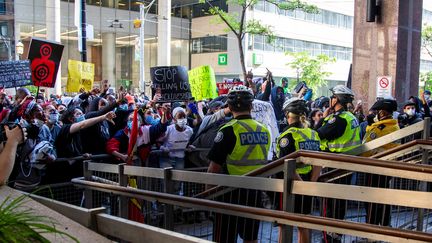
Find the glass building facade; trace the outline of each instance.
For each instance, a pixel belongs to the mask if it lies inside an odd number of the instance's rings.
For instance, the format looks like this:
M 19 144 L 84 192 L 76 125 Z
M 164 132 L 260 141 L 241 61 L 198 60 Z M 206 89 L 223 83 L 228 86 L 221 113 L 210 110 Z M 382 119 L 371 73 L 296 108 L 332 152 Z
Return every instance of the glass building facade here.
M 87 40 L 87 62 L 95 63 L 95 86 L 98 86 L 100 81 L 107 79 L 111 85 L 117 87 L 121 85 L 132 91 L 137 91 L 140 73 L 139 68 L 139 28 L 134 28 L 133 21 L 139 18 L 139 8 L 143 1 L 123 0 L 87 0 L 86 11 L 87 24 L 93 25 L 93 38 Z M 46 0 L 11 0 L 11 5 L 16 8 L 14 19 L 15 22 L 10 26 L 18 32 L 9 34 L 13 42 L 20 40 L 24 45 L 24 53 L 22 59 L 26 58 L 29 44 L 32 37 L 46 39 L 49 22 L 45 17 L 52 6 L 46 6 Z M 60 0 L 60 40 L 64 46 L 61 68 L 62 87 L 65 88 L 67 77 L 67 63 L 69 59 L 81 60 L 81 54 L 78 50 L 78 31 L 74 24 L 74 6 L 75 0 Z M 171 65 L 180 65 L 190 67 L 189 52 L 190 19 L 174 17 L 174 11 L 172 14 Z M 149 71 L 150 67 L 157 66 L 157 24 L 160 17 L 157 14 L 157 2 L 149 9 L 145 24 L 145 46 L 145 80 L 150 80 Z M 2 48 L 0 59 L 7 59 L 5 53 Z M 181 7 L 180 10 L 187 13 L 189 7 Z M 0 12 L 5 8 L 1 7 L 4 1 L 0 0 Z M 152 1 L 144 1 L 146 5 Z M 4 25 L 1 20 L 0 25 Z M 11 54 L 15 58 L 15 53 Z

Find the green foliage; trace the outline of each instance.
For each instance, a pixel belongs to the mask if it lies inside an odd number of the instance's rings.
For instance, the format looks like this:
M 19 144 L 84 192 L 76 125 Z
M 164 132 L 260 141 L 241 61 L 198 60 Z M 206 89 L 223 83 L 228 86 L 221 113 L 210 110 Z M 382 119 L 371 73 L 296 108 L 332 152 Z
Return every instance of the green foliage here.
M 33 209 L 23 205 L 27 196 L 23 195 L 14 199 L 7 197 L 0 205 L 0 242 L 44 242 L 42 243 L 49 242 L 42 234 L 58 234 L 67 237 L 76 242 L 78 242 L 78 240 L 72 236 L 55 228 L 54 222 L 51 218 L 34 214 Z
M 326 78 L 330 76 L 333 73 L 324 71 L 323 69 L 325 65 L 335 62 L 336 60 L 335 58 L 331 58 L 324 54 L 318 55 L 314 57 L 310 56 L 307 52 L 300 52 L 294 53 L 288 52 L 287 55 L 293 57 L 293 61 L 287 64 L 293 69 L 297 70 L 299 77 L 300 81 L 305 81 L 308 86 L 313 89 L 316 94 L 318 89 L 328 84 Z
M 422 29 L 422 45 L 424 49 L 428 52 L 429 56 L 431 56 L 432 58 L 432 26 L 426 25 L 424 25 Z
M 430 72 L 426 72 L 420 73 L 420 80 L 422 83 L 423 81 L 425 85 L 424 86 L 424 90 L 428 90 L 431 91 L 432 89 L 432 71 L 428 71 Z

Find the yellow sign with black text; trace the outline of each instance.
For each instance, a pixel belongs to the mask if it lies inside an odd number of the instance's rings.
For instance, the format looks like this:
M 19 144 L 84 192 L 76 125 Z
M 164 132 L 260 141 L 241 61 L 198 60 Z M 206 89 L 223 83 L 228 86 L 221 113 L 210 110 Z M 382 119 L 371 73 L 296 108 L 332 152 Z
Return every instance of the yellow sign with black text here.
M 73 60 L 68 60 L 68 77 L 66 89 L 66 92 L 78 92 L 82 89 L 89 91 L 93 88 L 95 69 L 94 63 L 90 63 Z

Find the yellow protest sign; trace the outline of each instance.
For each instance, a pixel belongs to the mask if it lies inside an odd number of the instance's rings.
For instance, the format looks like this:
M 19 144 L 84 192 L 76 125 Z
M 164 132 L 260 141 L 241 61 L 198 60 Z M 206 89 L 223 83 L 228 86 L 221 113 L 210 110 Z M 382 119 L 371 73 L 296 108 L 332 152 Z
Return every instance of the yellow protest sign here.
M 79 92 L 82 87 L 85 91 L 89 91 L 92 89 L 94 80 L 94 70 L 95 68 L 93 63 L 90 63 L 73 60 L 68 60 L 68 77 L 66 89 L 66 92 Z
M 211 98 L 215 98 L 218 96 L 216 88 L 216 80 L 214 70 L 209 66 L 201 66 L 188 71 L 189 80 L 192 96 L 197 100 L 201 100 Z

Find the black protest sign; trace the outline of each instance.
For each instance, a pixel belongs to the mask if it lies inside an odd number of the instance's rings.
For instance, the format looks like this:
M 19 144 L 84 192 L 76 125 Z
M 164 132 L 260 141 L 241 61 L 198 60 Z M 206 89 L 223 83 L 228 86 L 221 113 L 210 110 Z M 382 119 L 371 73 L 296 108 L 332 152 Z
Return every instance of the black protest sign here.
M 0 87 L 3 88 L 19 87 L 33 84 L 32 83 L 31 78 L 30 60 L 21 60 L 19 61 L 0 61 Z
M 32 38 L 29 50 L 28 58 L 31 62 L 32 78 L 34 86 L 54 87 L 63 51 L 64 46 L 58 43 L 40 39 Z
M 152 97 L 157 93 L 161 94 L 160 102 L 165 102 L 184 101 L 188 100 L 192 97 L 188 80 L 188 71 L 186 67 L 182 66 L 162 66 L 158 67 L 154 67 L 150 68 L 150 72 L 152 83 Z

